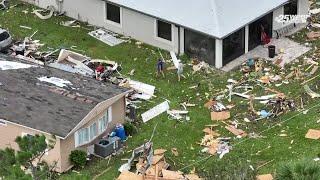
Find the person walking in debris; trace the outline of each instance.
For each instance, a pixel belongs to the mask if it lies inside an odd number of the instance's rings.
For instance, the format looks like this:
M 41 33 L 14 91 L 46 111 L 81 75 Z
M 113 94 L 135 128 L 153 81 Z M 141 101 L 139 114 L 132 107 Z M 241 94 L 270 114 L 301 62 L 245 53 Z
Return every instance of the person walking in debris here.
M 157 64 L 157 77 L 158 77 L 160 73 L 161 73 L 163 77 L 165 77 L 164 72 L 164 62 L 162 58 L 159 58 Z
M 96 77 L 96 79 L 99 79 L 100 75 L 104 73 L 105 69 L 105 68 L 101 62 L 98 67 L 97 67 L 95 71 Z
M 178 77 L 178 81 L 180 82 L 183 71 L 183 64 L 180 62 L 179 61 L 177 72 Z

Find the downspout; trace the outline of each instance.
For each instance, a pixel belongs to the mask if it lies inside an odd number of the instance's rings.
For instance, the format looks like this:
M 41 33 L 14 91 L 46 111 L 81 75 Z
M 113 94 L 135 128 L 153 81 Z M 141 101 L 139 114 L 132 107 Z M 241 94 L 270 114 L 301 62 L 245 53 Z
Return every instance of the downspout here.
M 180 26 L 176 26 L 178 27 L 178 55 L 180 55 L 180 50 L 181 44 L 180 46 L 181 41 L 180 36 Z

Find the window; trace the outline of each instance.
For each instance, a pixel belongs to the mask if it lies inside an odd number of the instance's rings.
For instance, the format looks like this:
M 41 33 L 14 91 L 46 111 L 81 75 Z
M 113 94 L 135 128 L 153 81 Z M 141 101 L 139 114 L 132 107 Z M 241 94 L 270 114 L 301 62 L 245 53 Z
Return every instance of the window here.
M 158 20 L 157 21 L 157 37 L 159 37 L 167 40 L 170 41 L 172 40 L 172 27 L 171 27 L 172 25 L 168 23 Z
M 284 14 L 287 15 L 297 15 L 298 11 L 298 4 L 297 0 L 291 0 L 289 3 L 284 6 Z
M 88 143 L 93 140 L 99 135 L 103 133 L 108 127 L 108 122 L 109 124 L 112 120 L 112 109 L 110 106 L 107 111 L 105 113 L 99 120 L 88 127 L 86 127 L 75 132 L 74 137 L 75 135 L 75 146 L 77 147 L 84 144 Z
M 0 126 L 7 126 L 7 123 L 5 121 L 1 120 L 0 121 Z
M 120 7 L 117 6 L 109 3 L 106 3 L 106 19 L 108 20 L 116 23 L 121 24 L 121 18 L 119 17 L 121 17 L 120 13 L 121 15 Z
M 97 129 L 97 123 L 96 122 L 94 123 L 90 126 L 90 140 L 93 140 L 97 135 L 98 134 Z

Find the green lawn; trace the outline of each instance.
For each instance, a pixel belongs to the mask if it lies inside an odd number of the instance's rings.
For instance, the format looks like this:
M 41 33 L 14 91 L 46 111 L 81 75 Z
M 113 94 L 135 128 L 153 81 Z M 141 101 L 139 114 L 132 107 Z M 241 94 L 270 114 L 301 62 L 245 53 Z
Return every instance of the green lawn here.
M 129 151 L 142 144 L 145 139 L 149 139 L 154 126 L 158 124 L 153 141 L 155 148 L 164 148 L 168 150 L 174 147 L 178 149 L 179 156 L 175 157 L 170 152 L 166 154 L 173 169 L 188 172 L 195 167 L 198 172 L 209 170 L 214 166 L 224 166 L 228 167 L 228 163 L 239 161 L 247 162 L 255 167 L 269 161 L 273 161 L 259 169 L 259 173 L 273 173 L 280 163 L 305 158 L 314 158 L 319 152 L 319 141 L 305 139 L 304 136 L 309 128 L 319 128 L 320 124 L 316 123 L 319 118 L 319 106 L 312 108 L 318 103 L 317 99 L 311 99 L 305 94 L 300 80 L 290 80 L 290 84 L 277 87 L 269 86 L 283 92 L 295 101 L 298 108 L 300 107 L 300 97 L 303 98 L 305 109 L 311 108 L 307 114 L 302 114 L 302 110 L 287 113 L 279 118 L 260 121 L 256 123 L 245 123 L 242 118 L 247 117 L 248 104 L 246 100 L 234 97 L 232 103 L 237 106 L 231 110 L 232 120 L 237 120 L 243 124 L 239 127 L 249 133 L 256 132 L 265 137 L 255 139 L 245 138 L 232 140 L 233 150 L 220 160 L 216 155 L 207 159 L 208 155 L 200 152 L 202 148 L 197 144 L 204 135 L 202 131 L 205 125 L 216 123 L 210 120 L 209 111 L 203 107 L 204 103 L 215 94 L 225 88 L 227 78 L 239 79 L 243 75 L 237 71 L 226 73 L 216 71 L 210 74 L 200 73 L 192 74 L 191 66 L 185 67 L 185 79 L 178 83 L 175 71 L 167 72 L 165 78 L 155 78 L 155 66 L 159 55 L 156 48 L 146 45 L 139 48 L 134 41 L 113 47 L 109 47 L 101 42 L 94 39 L 87 35 L 90 28 L 83 24 L 83 28 L 73 28 L 60 26 L 59 22 L 69 19 L 65 17 L 55 17 L 44 21 L 31 14 L 33 6 L 21 4 L 8 11 L 0 11 L 0 27 L 9 29 L 14 38 L 18 40 L 30 35 L 36 30 L 39 30 L 32 39 L 37 39 L 46 44 L 43 50 L 61 47 L 67 48 L 76 45 L 78 49 L 85 50 L 85 54 L 94 58 L 108 59 L 116 61 L 122 65 L 123 69 L 120 73 L 135 80 L 141 81 L 156 86 L 156 98 L 141 104 L 139 114 L 167 99 L 171 101 L 170 105 L 172 109 L 180 109 L 180 103 L 187 101 L 197 104 L 197 107 L 188 108 L 191 121 L 187 122 L 178 122 L 168 119 L 167 115 L 163 114 L 144 124 L 142 122 L 138 127 L 140 132 L 127 141 L 127 147 L 124 154 L 117 157 L 113 157 L 110 161 L 102 159 L 93 161 L 84 169 L 78 173 L 72 172 L 61 175 L 60 179 L 90 179 L 108 168 L 108 170 L 97 179 L 115 179 L 119 174 L 117 170 L 124 162 L 120 159 L 130 157 Z M 291 72 L 290 67 L 299 67 L 303 70 L 309 67 L 301 61 L 292 64 L 283 71 L 287 74 Z M 235 137 L 223 128 L 224 124 L 220 123 L 219 132 L 224 136 Z M 301 32 L 294 38 L 301 41 L 305 40 L 305 32 Z M 314 88 L 315 84 L 319 85 L 319 78 L 309 83 Z M 189 89 L 189 87 L 200 83 L 199 90 Z M 137 70 L 134 76 L 130 77 L 128 73 L 133 69 Z M 30 26 L 32 30 L 22 29 L 19 25 Z M 320 40 L 312 44 L 319 48 Z M 182 57 L 186 63 L 190 63 L 187 57 Z M 162 51 L 165 57 L 169 57 L 168 52 Z M 279 137 L 283 133 L 287 133 L 288 137 Z M 28 10 L 29 14 L 24 14 L 22 10 Z M 264 94 L 261 88 L 257 93 Z M 307 56 L 314 54 L 313 49 Z M 13 5 L 19 1 L 11 1 Z

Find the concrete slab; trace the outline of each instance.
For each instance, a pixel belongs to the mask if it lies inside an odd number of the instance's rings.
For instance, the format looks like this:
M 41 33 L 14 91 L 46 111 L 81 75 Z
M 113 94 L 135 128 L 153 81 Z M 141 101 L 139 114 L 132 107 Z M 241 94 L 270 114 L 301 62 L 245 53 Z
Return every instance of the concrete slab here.
M 301 56 L 310 50 L 311 48 L 305 46 L 284 37 L 277 39 L 272 39 L 270 45 L 275 45 L 276 47 L 276 54 L 278 54 L 280 49 L 284 49 L 283 59 L 286 64 L 289 63 L 294 60 Z M 254 49 L 243 55 L 234 60 L 222 68 L 220 69 L 223 71 L 227 72 L 232 70 L 238 67 L 249 58 L 258 57 L 263 58 L 267 60 L 273 61 L 280 57 L 276 55 L 274 58 L 269 58 L 268 55 L 268 48 L 260 45 Z

